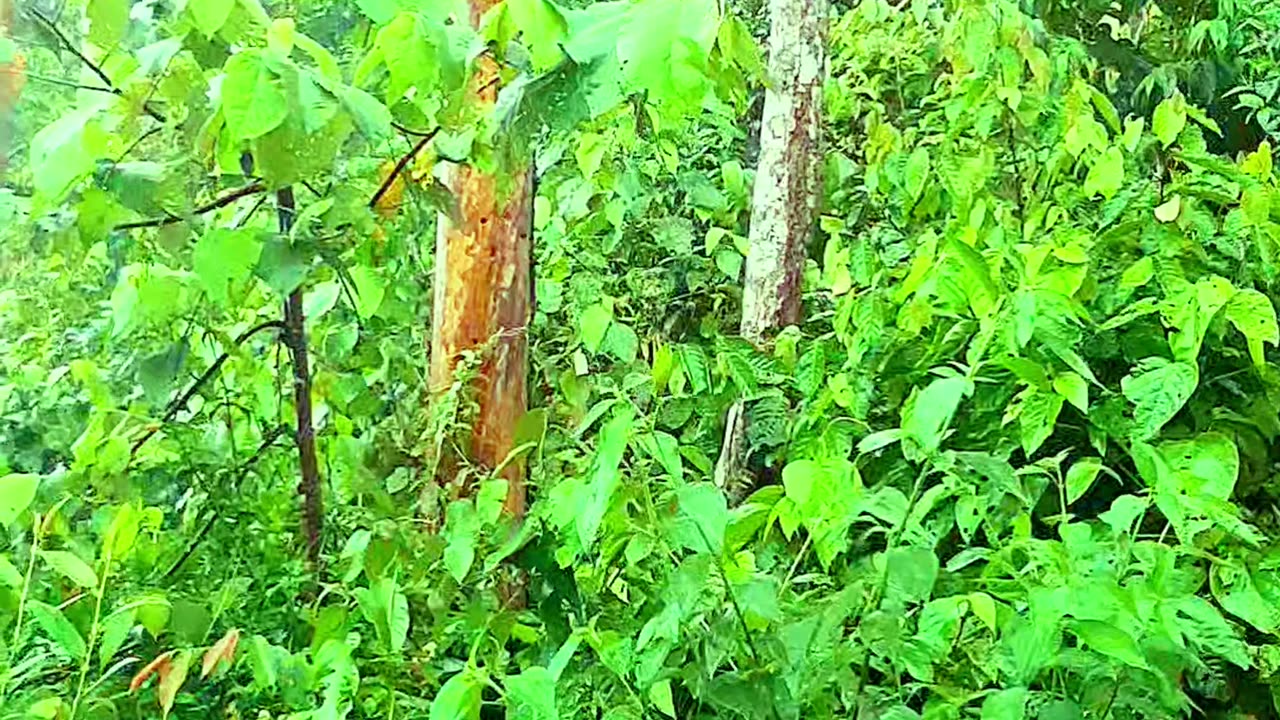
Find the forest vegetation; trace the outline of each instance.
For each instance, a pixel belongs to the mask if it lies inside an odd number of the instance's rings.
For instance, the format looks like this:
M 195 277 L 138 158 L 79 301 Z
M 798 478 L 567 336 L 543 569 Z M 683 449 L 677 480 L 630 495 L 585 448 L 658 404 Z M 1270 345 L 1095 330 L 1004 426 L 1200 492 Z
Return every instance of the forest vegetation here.
M 571 720 L 1280 719 L 1280 175 L 1280 1 L 1258 0 L 0 0 L 0 720 Z

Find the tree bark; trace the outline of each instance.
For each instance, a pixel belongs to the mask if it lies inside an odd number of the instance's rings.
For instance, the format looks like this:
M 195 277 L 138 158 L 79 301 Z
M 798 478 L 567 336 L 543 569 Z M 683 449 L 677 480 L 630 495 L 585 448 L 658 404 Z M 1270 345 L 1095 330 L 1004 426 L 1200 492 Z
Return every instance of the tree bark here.
M 8 62 L 0 63 L 0 179 L 4 176 L 7 169 L 8 155 L 13 129 L 13 110 L 16 105 L 25 81 L 25 57 L 19 52 Z M 13 0 L 0 0 L 0 38 L 10 38 L 13 34 Z
M 430 378 L 433 399 L 450 388 L 461 356 L 468 351 L 476 352 L 480 366 L 473 388 L 476 407 L 468 460 L 490 471 L 504 465 L 502 475 L 510 482 L 504 510 L 513 517 L 523 517 L 526 502 L 523 461 L 506 462 L 515 445 L 515 426 L 527 409 L 527 325 L 530 317 L 531 281 L 532 186 L 527 162 L 500 175 L 491 174 L 469 165 L 451 167 L 449 184 L 457 205 L 456 219 L 441 213 L 437 237 Z M 497 97 L 498 66 L 489 57 L 480 57 L 473 82 L 473 101 L 491 109 Z M 483 14 L 500 0 L 471 0 L 471 23 L 477 27 Z M 451 481 L 452 463 L 441 463 L 441 482 Z
M 801 286 L 807 246 L 818 211 L 822 190 L 821 118 L 828 0 L 769 0 L 771 28 L 768 43 L 768 84 L 761 121 L 760 153 L 754 187 L 745 273 L 741 335 L 757 345 L 763 345 L 774 331 L 799 322 L 801 315 Z M 745 413 L 741 401 L 731 409 L 716 475 L 722 486 L 739 476 L 745 459 Z
M 295 441 L 299 455 L 301 479 L 298 489 L 303 498 L 302 533 L 306 547 L 306 557 L 313 566 L 318 563 L 320 556 L 323 514 L 323 498 L 314 439 L 309 361 L 303 309 L 303 292 L 301 286 L 290 293 L 284 307 L 286 344 L 291 352 L 296 424 Z M 287 237 L 292 227 L 296 213 L 294 197 L 290 186 L 277 191 L 277 197 L 280 232 Z

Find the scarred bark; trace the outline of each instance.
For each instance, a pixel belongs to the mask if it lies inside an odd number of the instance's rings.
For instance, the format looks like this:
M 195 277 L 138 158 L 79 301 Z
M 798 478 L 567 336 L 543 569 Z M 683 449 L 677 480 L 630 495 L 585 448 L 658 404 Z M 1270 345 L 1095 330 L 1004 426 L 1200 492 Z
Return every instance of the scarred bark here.
M 774 330 L 796 323 L 800 317 L 800 294 L 806 244 L 813 227 L 822 188 L 822 158 L 820 150 L 822 88 L 825 60 L 825 23 L 828 0 L 770 0 L 769 81 L 761 122 L 759 160 L 754 188 L 744 289 L 741 335 L 759 344 Z
M 478 410 L 474 419 L 469 460 L 491 470 L 504 464 L 515 445 L 515 428 L 527 405 L 527 326 L 530 315 L 530 275 L 532 215 L 531 176 L 526 167 L 508 170 L 504 176 L 494 176 L 466 164 L 451 168 L 450 186 L 457 204 L 456 225 L 447 215 L 440 215 L 436 252 L 433 330 L 431 349 L 431 385 L 433 397 L 450 388 L 461 354 L 474 350 L 480 357 L 479 374 L 473 389 Z M 519 461 L 506 464 L 502 474 L 510 483 L 504 510 L 513 517 L 523 517 L 525 506 L 524 465 Z M 474 81 L 475 101 L 490 108 L 495 101 L 498 68 L 490 59 L 481 57 Z M 500 0 L 471 0 L 471 22 L 478 27 L 481 15 Z
M 760 126 L 760 151 L 753 194 L 743 294 L 742 336 L 761 346 L 774 331 L 799 322 L 801 315 L 801 287 L 807 242 L 814 226 L 822 190 L 821 119 L 828 0 L 769 0 L 771 29 L 768 41 L 768 84 Z M 723 486 L 735 482 L 747 457 L 745 407 L 740 401 L 729 410 L 721 455 L 716 470 L 716 481 Z

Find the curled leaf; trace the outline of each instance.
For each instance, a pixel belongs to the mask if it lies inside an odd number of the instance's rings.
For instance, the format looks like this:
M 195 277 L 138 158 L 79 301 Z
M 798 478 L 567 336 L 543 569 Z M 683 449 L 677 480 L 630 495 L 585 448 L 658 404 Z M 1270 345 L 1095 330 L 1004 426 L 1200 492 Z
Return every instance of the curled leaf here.
M 240 631 L 235 628 L 228 630 L 226 634 L 205 652 L 202 663 L 201 679 L 206 678 L 214 671 L 221 662 L 225 662 L 230 666 L 234 661 L 234 657 L 240 636 Z
M 131 693 L 135 692 L 154 674 L 160 673 L 162 676 L 167 672 L 171 662 L 174 651 L 168 651 L 158 656 L 137 672 L 130 682 L 129 689 Z

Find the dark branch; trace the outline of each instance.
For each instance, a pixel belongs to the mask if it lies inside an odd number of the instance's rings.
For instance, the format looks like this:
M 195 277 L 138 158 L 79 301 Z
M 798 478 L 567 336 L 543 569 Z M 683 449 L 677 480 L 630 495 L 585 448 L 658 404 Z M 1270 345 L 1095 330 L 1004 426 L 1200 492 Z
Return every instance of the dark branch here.
M 405 134 L 417 137 L 432 137 L 439 130 L 425 131 L 416 130 L 394 121 L 391 124 L 393 128 Z
M 31 15 L 52 34 L 54 35 L 62 46 L 74 55 L 100 79 L 107 86 L 104 91 L 123 97 L 123 91 L 116 87 L 100 65 L 94 62 L 84 55 L 68 37 L 59 29 L 54 21 L 33 8 L 27 8 L 23 10 Z M 143 109 L 149 116 L 162 123 L 166 123 L 166 118 L 144 101 Z M 90 86 L 86 89 L 104 90 Z
M 48 84 L 80 90 L 93 91 L 111 94 L 119 94 L 114 88 L 94 85 L 89 85 L 52 77 L 31 73 L 26 73 L 24 77 L 28 80 L 32 80 Z
M 265 191 L 265 185 L 259 181 L 247 185 L 215 199 L 195 209 L 191 214 L 192 216 L 204 214 L 231 204 L 245 197 L 260 193 Z M 123 230 L 153 227 L 163 227 L 183 221 L 184 217 L 170 215 L 165 217 L 124 223 L 114 226 L 118 230 Z
M 368 208 L 374 208 L 390 189 L 393 184 L 407 165 L 434 137 L 438 131 L 438 128 L 421 137 L 411 150 L 398 161 L 394 168 L 371 198 L 368 204 Z
M 199 390 L 215 376 L 230 357 L 232 350 L 245 342 L 256 334 L 269 329 L 284 330 L 286 325 L 281 321 L 274 320 L 262 323 L 240 334 L 233 342 L 233 346 L 218 357 L 210 366 L 177 400 L 170 404 L 160 422 L 153 426 L 141 437 L 134 444 L 131 449 L 131 458 L 149 440 L 156 434 L 163 425 L 169 423 L 183 409 Z

